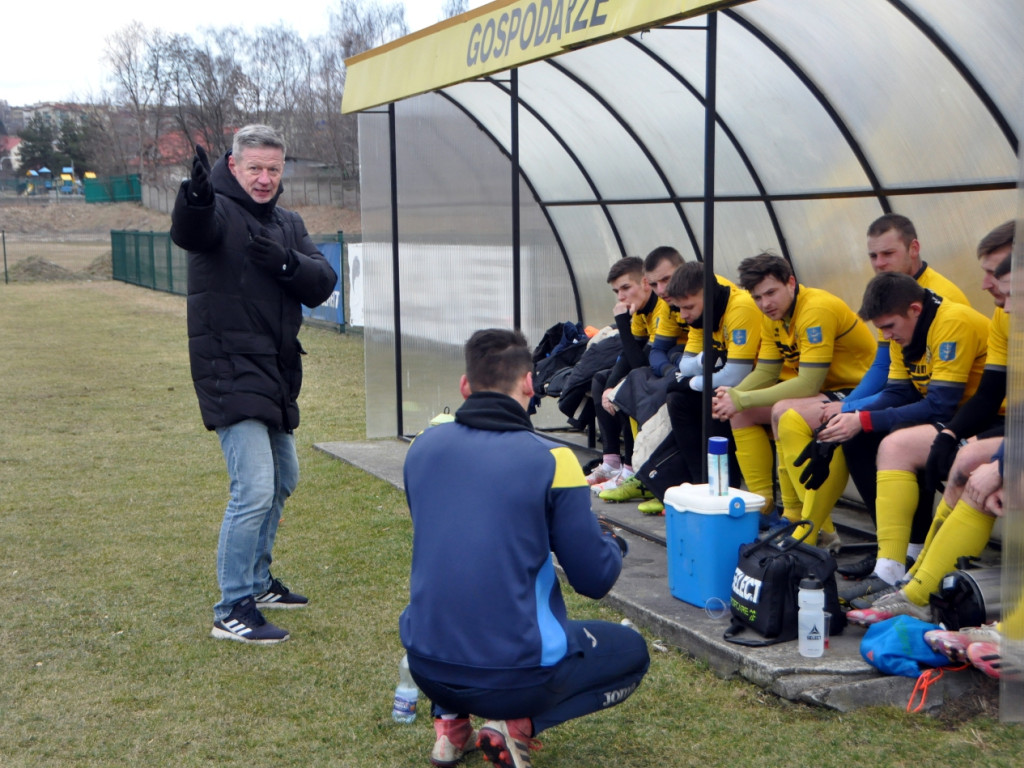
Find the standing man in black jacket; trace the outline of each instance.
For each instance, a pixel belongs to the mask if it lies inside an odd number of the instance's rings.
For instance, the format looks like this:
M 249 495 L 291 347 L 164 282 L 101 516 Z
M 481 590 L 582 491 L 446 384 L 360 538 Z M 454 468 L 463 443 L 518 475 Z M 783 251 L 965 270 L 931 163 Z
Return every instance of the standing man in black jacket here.
M 299 215 L 277 208 L 285 159 L 285 144 L 271 127 L 250 124 L 236 132 L 232 149 L 211 168 L 205 149 L 197 145 L 190 179 L 181 184 L 172 215 L 171 238 L 188 252 L 188 330 L 191 371 L 204 425 L 218 434 L 230 478 L 230 497 L 224 516 L 218 545 L 217 574 L 222 597 L 214 608 L 213 637 L 257 644 L 274 644 L 288 639 L 288 632 L 266 621 L 259 609 L 304 607 L 308 601 L 271 576 L 272 548 L 285 501 L 297 485 L 299 471 L 292 431 L 299 425 L 298 397 L 302 376 L 298 333 L 302 320 L 301 304 L 317 307 L 333 293 L 337 276 L 310 238 Z

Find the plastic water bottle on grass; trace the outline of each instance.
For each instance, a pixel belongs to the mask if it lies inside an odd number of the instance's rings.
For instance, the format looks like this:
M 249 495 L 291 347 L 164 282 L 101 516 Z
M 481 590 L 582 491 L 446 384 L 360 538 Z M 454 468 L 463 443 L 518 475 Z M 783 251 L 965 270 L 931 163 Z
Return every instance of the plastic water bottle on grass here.
M 412 723 L 416 718 L 416 713 L 419 691 L 411 675 L 408 662 L 407 653 L 402 659 L 399 665 L 399 681 L 395 691 L 392 714 L 394 721 L 401 723 Z

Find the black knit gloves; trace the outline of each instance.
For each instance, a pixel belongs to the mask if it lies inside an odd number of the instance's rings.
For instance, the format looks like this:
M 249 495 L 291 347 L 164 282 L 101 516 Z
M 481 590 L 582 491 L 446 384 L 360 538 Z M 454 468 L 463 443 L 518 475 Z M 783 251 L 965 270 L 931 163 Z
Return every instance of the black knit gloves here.
M 800 482 L 809 490 L 818 490 L 829 476 L 829 466 L 838 443 L 825 443 L 812 439 L 792 464 L 797 467 L 807 463 L 800 476 Z
M 957 453 L 959 444 L 957 437 L 941 430 L 936 436 L 932 444 L 925 466 L 925 482 L 927 488 L 940 489 L 946 481 Z
M 189 203 L 198 206 L 205 206 L 213 202 L 214 193 L 210 176 L 211 167 L 206 150 L 201 145 L 196 145 L 196 150 L 192 166 L 192 170 L 188 192 Z
M 249 257 L 255 264 L 274 276 L 290 276 L 294 271 L 297 263 L 295 258 L 286 248 L 276 241 L 266 236 L 262 230 L 260 235 L 253 238 L 250 242 L 248 247 Z

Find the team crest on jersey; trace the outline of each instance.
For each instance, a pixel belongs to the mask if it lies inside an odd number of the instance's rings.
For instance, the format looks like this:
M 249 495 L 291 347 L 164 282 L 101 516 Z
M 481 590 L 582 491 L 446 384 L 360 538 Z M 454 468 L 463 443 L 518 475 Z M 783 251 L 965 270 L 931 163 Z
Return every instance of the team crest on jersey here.
M 738 346 L 746 345 L 747 335 L 746 329 L 736 329 L 732 331 L 732 343 Z
M 823 334 L 821 326 L 815 326 L 807 329 L 807 336 L 809 343 L 814 344 L 822 343 L 823 339 Z
M 939 349 L 939 358 L 941 361 L 948 362 L 954 360 L 956 357 L 956 349 L 957 345 L 956 342 L 945 342 L 940 344 Z

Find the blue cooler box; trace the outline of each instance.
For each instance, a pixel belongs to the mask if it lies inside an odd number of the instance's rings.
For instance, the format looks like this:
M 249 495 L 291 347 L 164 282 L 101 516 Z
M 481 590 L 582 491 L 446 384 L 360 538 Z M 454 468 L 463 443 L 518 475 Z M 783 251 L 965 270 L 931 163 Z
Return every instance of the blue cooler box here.
M 718 598 L 728 605 L 731 597 L 731 586 L 738 559 L 739 546 L 757 540 L 759 514 L 765 500 L 757 494 L 731 488 L 727 496 L 710 496 L 707 484 L 685 484 L 667 489 L 664 499 L 665 508 L 669 587 L 672 596 L 703 609 L 710 598 Z

